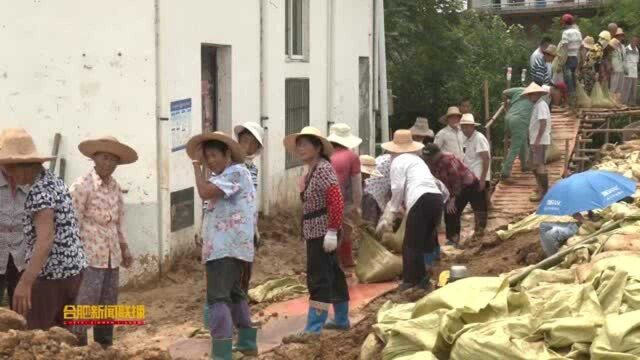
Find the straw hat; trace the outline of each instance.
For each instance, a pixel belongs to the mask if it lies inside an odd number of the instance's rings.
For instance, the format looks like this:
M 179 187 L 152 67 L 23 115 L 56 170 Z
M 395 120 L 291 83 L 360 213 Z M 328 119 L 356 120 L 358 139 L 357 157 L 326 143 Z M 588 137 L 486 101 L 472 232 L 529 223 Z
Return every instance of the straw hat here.
M 78 148 L 81 153 L 89 158 L 93 158 L 96 153 L 107 153 L 112 154 L 118 157 L 120 165 L 135 163 L 138 159 L 138 156 L 135 150 L 128 146 L 118 141 L 115 137 L 107 136 L 107 137 L 85 140 L 78 145 Z
M 327 139 L 329 141 L 343 146 L 349 149 L 352 149 L 358 146 L 362 143 L 362 139 L 356 136 L 351 133 L 351 127 L 344 123 L 336 123 L 330 127 L 330 134 Z
M 384 143 L 380 146 L 385 150 L 394 153 L 406 153 L 415 152 L 420 150 L 424 148 L 424 144 L 412 140 L 411 132 L 409 130 L 405 130 L 401 129 L 394 132 L 393 140 L 389 142 Z
M 229 136 L 219 130 L 215 132 L 211 132 L 194 136 L 187 142 L 186 149 L 187 155 L 194 160 L 201 160 L 202 154 L 202 144 L 207 141 L 214 140 L 222 142 L 228 146 L 231 152 L 231 157 L 233 162 L 239 163 L 243 162 L 245 158 L 245 154 L 240 145 Z
M 306 135 L 307 136 L 311 136 L 317 138 L 322 142 L 323 148 L 323 154 L 328 157 L 332 155 L 334 151 L 333 147 L 327 138 L 324 137 L 318 129 L 310 126 L 308 126 L 303 128 L 300 132 L 288 135 L 284 138 L 283 143 L 287 151 L 295 155 L 297 154 L 296 149 L 296 139 L 300 136 Z
M 582 43 L 583 47 L 587 48 L 588 49 L 593 49 L 595 45 L 595 42 L 593 38 L 594 37 L 588 36 L 586 37 L 585 37 Z
M 454 106 L 450 107 L 449 107 L 446 114 L 439 119 L 439 122 L 443 124 L 445 124 L 447 123 L 447 119 L 452 116 L 462 116 L 462 114 L 459 109 L 458 107 Z
M 460 125 L 470 125 L 479 126 L 480 124 L 475 122 L 475 120 L 473 114 L 469 113 L 465 113 L 467 114 L 463 114 L 460 123 Z
M 264 129 L 258 124 L 254 122 L 245 122 L 244 124 L 238 125 L 234 128 L 234 134 L 239 141 L 239 134 L 245 130 L 248 130 L 256 139 L 260 145 L 261 148 L 263 145 Z
M 41 163 L 55 159 L 55 157 L 43 155 L 38 152 L 32 137 L 25 129 L 19 128 L 11 128 L 9 129 L 4 129 L 0 134 L 0 165 L 27 163 Z
M 611 41 L 612 37 L 610 33 L 611 32 L 604 30 L 606 31 L 602 31 L 599 35 L 599 39 L 602 40 Z
M 376 168 L 376 159 L 373 157 L 369 155 L 361 155 L 359 159 L 360 159 L 361 167 L 361 173 L 367 174 L 369 175 L 373 175 L 377 173 Z
M 616 32 L 615 36 L 623 35 L 625 34 L 622 28 L 618 27 Z
M 532 82 L 524 91 L 521 95 L 525 95 L 537 93 L 547 94 L 550 92 L 549 91 L 535 83 L 536 82 Z
M 433 138 L 434 134 L 433 130 L 430 129 L 428 119 L 423 117 L 418 117 L 415 122 L 413 126 L 410 129 L 411 134 L 417 136 L 421 136 Z
M 555 57 L 556 55 L 557 57 L 557 46 L 552 44 L 551 44 L 542 52 L 545 54 L 550 55 Z

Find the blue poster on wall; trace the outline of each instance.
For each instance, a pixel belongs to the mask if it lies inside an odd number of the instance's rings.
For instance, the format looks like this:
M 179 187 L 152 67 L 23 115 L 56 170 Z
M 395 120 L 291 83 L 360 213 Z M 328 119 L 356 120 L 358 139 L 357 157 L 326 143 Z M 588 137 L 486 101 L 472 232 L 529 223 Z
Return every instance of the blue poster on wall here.
M 171 102 L 170 105 L 171 143 L 172 152 L 176 152 L 185 149 L 186 144 L 191 136 L 191 126 L 192 104 L 191 98 L 185 99 Z

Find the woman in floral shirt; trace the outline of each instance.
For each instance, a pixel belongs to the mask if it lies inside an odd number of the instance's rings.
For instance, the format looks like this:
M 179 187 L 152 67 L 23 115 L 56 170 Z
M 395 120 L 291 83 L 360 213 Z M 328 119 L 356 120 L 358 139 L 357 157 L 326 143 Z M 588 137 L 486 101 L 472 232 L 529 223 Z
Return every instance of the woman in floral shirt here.
M 256 194 L 249 171 L 244 165 L 245 154 L 239 144 L 223 133 L 216 132 L 195 136 L 187 143 L 187 153 L 192 160 L 193 164 L 197 189 L 201 198 L 207 200 L 208 204 L 203 221 L 203 239 L 202 260 L 206 267 L 207 289 L 208 321 L 212 339 L 212 353 L 215 359 L 231 359 L 232 346 L 233 324 L 238 327 L 238 340 L 235 349 L 248 355 L 257 354 L 257 329 L 251 327 L 250 312 L 245 293 L 241 285 L 241 276 L 247 262 L 252 262 L 254 257 L 254 236 L 256 216 Z M 208 179 L 204 176 L 202 165 L 206 166 L 215 175 Z
M 345 275 L 340 267 L 336 253 L 338 232 L 342 225 L 343 209 L 344 205 L 337 177 L 329 159 L 333 151 L 332 145 L 321 135 L 319 130 L 312 127 L 305 127 L 300 133 L 288 135 L 283 141 L 288 152 L 296 155 L 309 168 L 303 179 L 301 197 L 303 209 L 302 231 L 307 251 L 307 285 L 310 295 L 310 301 L 306 327 L 303 333 L 320 334 L 322 327 L 345 330 L 349 328 L 349 295 Z M 331 304 L 334 309 L 335 319 L 325 325 Z
M 69 192 L 62 180 L 43 167 L 42 163 L 54 158 L 38 154 L 32 137 L 23 129 L 6 129 L 0 135 L 0 164 L 18 185 L 30 185 L 25 204 L 24 231 L 27 244 L 26 260 L 28 264 L 15 289 L 13 303 L 15 310 L 26 317 L 28 329 L 47 329 L 53 326 L 64 326 L 63 315 L 64 306 L 74 304 L 82 278 L 82 272 L 87 266 L 87 260 L 79 235 L 79 228 Z
M 123 229 L 124 211 L 124 203 L 121 189 L 118 183 L 112 176 L 118 166 L 135 162 L 139 156 L 133 149 L 111 137 L 83 141 L 78 147 L 81 153 L 94 161 L 94 166 L 91 171 L 77 180 L 70 188 L 74 206 L 80 225 L 80 233 L 90 266 L 85 271 L 77 299 L 78 305 L 117 305 L 119 281 L 119 266 L 130 267 L 132 259 Z M 99 325 L 94 327 L 93 336 L 95 341 L 103 346 L 111 346 L 113 342 L 113 325 Z M 87 344 L 87 326 L 76 326 L 74 331 L 83 345 Z

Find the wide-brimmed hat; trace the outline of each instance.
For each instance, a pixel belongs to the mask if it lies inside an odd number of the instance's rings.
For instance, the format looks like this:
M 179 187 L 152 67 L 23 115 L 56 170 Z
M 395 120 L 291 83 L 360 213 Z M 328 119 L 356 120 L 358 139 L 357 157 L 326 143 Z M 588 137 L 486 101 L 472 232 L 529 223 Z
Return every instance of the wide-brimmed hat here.
M 609 41 L 612 39 L 611 33 L 609 31 L 605 30 L 599 33 L 599 39 Z
M 417 117 L 415 123 L 410 129 L 411 134 L 415 136 L 421 136 L 433 138 L 434 134 L 433 130 L 430 129 L 428 119 L 423 117 Z
M 533 82 L 528 86 L 527 87 L 521 95 L 525 95 L 537 93 L 547 94 L 550 92 L 542 87 L 534 82 Z
M 623 35 L 625 34 L 622 28 L 618 27 L 616 32 L 615 36 Z
M 394 153 L 406 153 L 415 152 L 420 150 L 424 148 L 424 144 L 419 142 L 413 141 L 412 136 L 410 130 L 401 129 L 394 132 L 393 140 L 389 142 L 384 143 L 380 146 L 385 150 Z
M 358 146 L 362 143 L 362 139 L 356 136 L 351 133 L 351 127 L 344 123 L 336 123 L 330 127 L 330 134 L 327 139 L 329 141 L 343 146 L 349 149 L 352 149 Z
M 463 114 L 460 123 L 460 125 L 470 125 L 479 126 L 480 124 L 475 122 L 475 120 L 473 114 L 469 113 L 465 113 L 467 114 Z
M 4 129 L 0 134 L 0 165 L 27 163 L 41 163 L 55 159 L 55 157 L 43 155 L 38 152 L 32 137 L 25 129 L 19 128 L 10 128 L 8 129 Z
M 360 159 L 361 169 L 361 173 L 372 175 L 377 174 L 376 167 L 376 159 L 373 157 L 369 155 L 362 155 L 358 158 Z
M 119 159 L 119 164 L 121 165 L 134 163 L 138 160 L 138 156 L 135 150 L 128 146 L 120 142 L 115 137 L 107 136 L 105 137 L 86 140 L 82 142 L 78 145 L 78 148 L 81 153 L 89 158 L 93 158 L 96 153 L 108 153 L 117 156 Z
M 322 142 L 323 148 L 323 155 L 328 157 L 332 155 L 334 151 L 333 147 L 327 138 L 322 135 L 319 129 L 309 126 L 305 127 L 298 133 L 291 134 L 286 136 L 283 141 L 286 150 L 292 154 L 297 155 L 296 146 L 296 141 L 299 136 L 311 136 L 317 138 Z
M 202 147 L 203 143 L 212 140 L 219 141 L 227 145 L 231 153 L 231 157 L 233 162 L 239 163 L 244 161 L 246 155 L 241 146 L 229 136 L 223 132 L 219 131 L 215 131 L 194 136 L 187 142 L 186 149 L 187 155 L 194 160 L 202 160 L 203 152 Z
M 244 124 L 238 125 L 234 127 L 234 134 L 239 141 L 239 134 L 245 130 L 249 131 L 256 139 L 260 145 L 261 148 L 263 145 L 264 129 L 258 124 L 254 122 L 245 122 Z
M 459 109 L 459 108 L 455 106 L 450 106 L 452 107 L 449 107 L 446 114 L 441 117 L 440 117 L 439 121 L 441 124 L 445 124 L 447 123 L 447 119 L 452 116 L 462 116 L 462 114 Z
M 588 49 L 593 49 L 595 45 L 595 42 L 593 38 L 594 37 L 588 36 L 584 38 L 582 42 L 583 47 L 587 48 Z
M 548 45 L 543 52 L 545 54 L 553 56 L 557 56 L 557 46 L 552 44 L 550 45 Z

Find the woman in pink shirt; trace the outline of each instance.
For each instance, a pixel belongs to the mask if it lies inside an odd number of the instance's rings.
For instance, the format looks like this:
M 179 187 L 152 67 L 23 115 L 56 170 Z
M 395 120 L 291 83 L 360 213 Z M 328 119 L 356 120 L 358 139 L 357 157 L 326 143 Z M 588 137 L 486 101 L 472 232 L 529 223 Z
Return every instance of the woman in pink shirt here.
M 331 142 L 335 150 L 331 157 L 331 163 L 337 175 L 345 205 L 344 210 L 344 219 L 338 251 L 340 263 L 343 268 L 352 267 L 355 265 L 352 254 L 352 235 L 354 224 L 361 216 L 362 189 L 361 170 L 361 165 L 360 160 L 357 154 L 351 150 L 358 147 L 363 140 L 351 134 L 351 129 L 347 124 L 339 123 L 330 127 L 330 135 L 327 139 Z
M 124 203 L 121 189 L 118 183 L 112 176 L 118 165 L 134 163 L 138 158 L 137 153 L 131 148 L 111 136 L 84 141 L 78 147 L 82 154 L 93 160 L 94 168 L 87 174 L 79 178 L 70 188 L 74 207 L 80 226 L 80 235 L 90 266 L 85 270 L 77 299 L 77 305 L 117 305 L 119 281 L 119 266 L 129 267 L 133 261 L 122 226 L 124 218 Z M 94 341 L 105 347 L 113 345 L 113 325 L 96 325 L 94 329 Z M 87 344 L 87 331 L 89 326 L 75 326 L 74 331 L 83 345 Z

